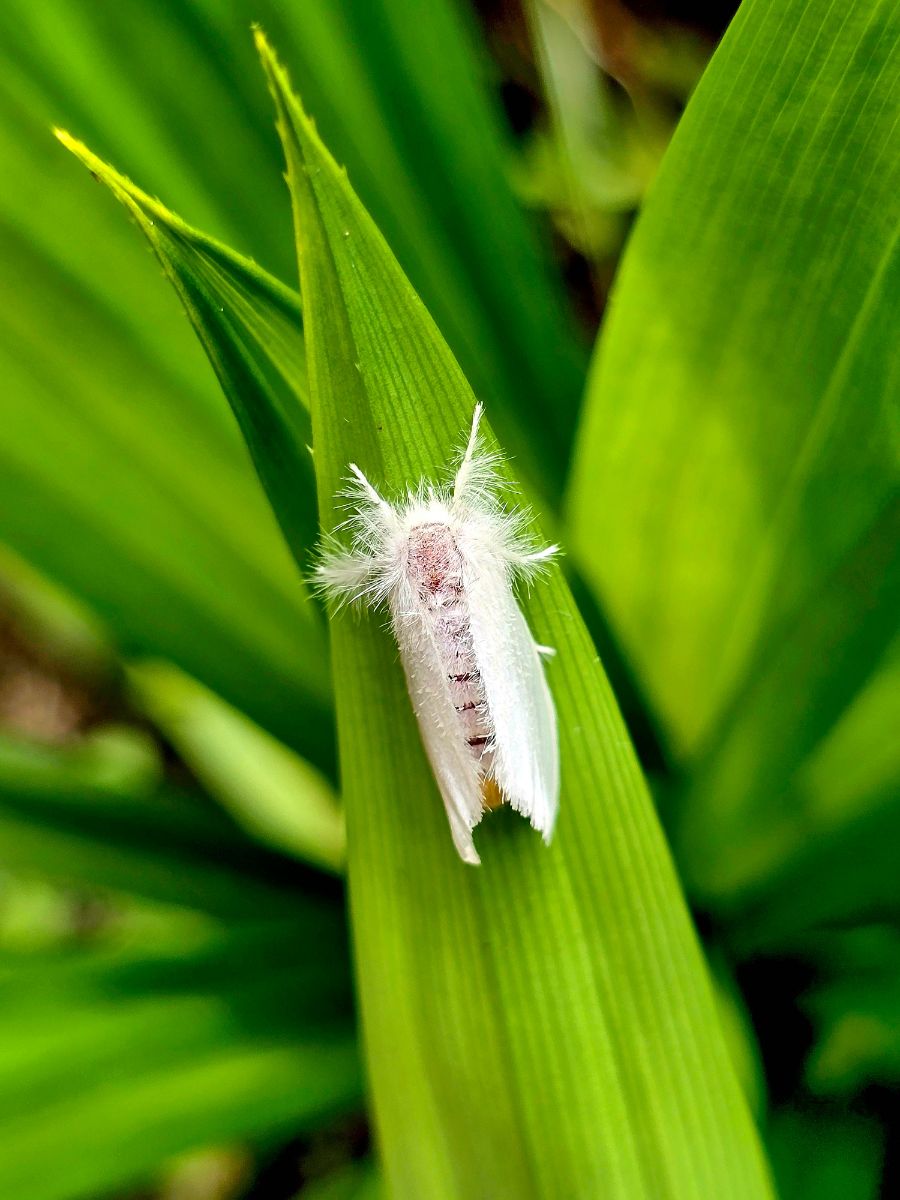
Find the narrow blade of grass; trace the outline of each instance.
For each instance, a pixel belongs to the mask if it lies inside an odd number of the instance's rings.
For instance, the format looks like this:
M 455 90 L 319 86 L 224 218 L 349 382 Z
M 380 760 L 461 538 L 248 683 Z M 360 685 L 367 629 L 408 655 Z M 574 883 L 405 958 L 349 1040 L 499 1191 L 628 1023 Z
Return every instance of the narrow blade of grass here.
M 334 790 L 325 777 L 309 764 L 213 694 L 169 664 L 148 661 L 129 667 L 129 686 L 140 708 L 156 723 L 207 788 L 246 830 L 267 844 L 337 874 L 344 867 L 344 823 Z
M 57 137 L 125 207 L 147 239 L 179 297 L 237 419 L 264 486 L 279 498 L 275 510 L 292 553 L 303 562 L 317 527 L 312 462 L 301 452 L 311 439 L 306 392 L 306 370 L 299 297 L 257 265 L 191 227 L 104 162 L 65 131 L 56 130 Z M 265 389 L 268 403 L 261 403 L 256 395 Z M 297 462 L 306 464 L 303 473 L 297 475 Z

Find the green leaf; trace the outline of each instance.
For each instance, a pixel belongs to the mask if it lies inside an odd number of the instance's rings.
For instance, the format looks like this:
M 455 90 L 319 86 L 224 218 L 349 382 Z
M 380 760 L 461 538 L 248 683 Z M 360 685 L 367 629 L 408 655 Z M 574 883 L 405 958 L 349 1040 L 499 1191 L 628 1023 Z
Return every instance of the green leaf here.
M 881 804 L 837 830 L 811 832 L 807 846 L 797 850 L 789 861 L 755 888 L 749 888 L 721 906 L 732 926 L 728 937 L 743 954 L 801 943 L 806 931 L 829 924 L 871 919 L 896 919 L 900 913 L 900 877 L 897 870 L 897 847 L 900 836 L 900 806 L 897 802 L 897 780 L 890 791 L 881 797 Z
M 546 247 L 541 247 L 510 187 L 506 168 L 513 151 L 484 82 L 496 69 L 479 50 L 480 33 L 465 6 L 443 0 L 428 4 L 428 21 L 422 21 L 417 0 L 374 0 L 364 5 L 342 4 L 351 48 L 365 47 L 362 69 L 370 76 L 388 139 L 396 148 L 412 196 L 417 197 L 417 236 L 415 243 L 394 212 L 386 181 L 378 188 L 367 186 L 372 174 L 382 176 L 385 160 L 367 143 L 335 141 L 335 152 L 344 155 L 362 198 L 382 229 L 483 400 L 487 401 L 522 473 L 553 502 L 559 502 L 583 385 L 586 358 L 558 281 L 548 269 Z M 344 88 L 338 83 L 322 95 L 322 124 L 327 135 L 329 110 L 343 104 Z M 304 84 L 311 73 L 308 53 L 295 59 L 299 38 L 289 48 Z
M 336 796 L 329 782 L 314 768 L 189 677 L 166 663 L 141 663 L 129 669 L 129 681 L 140 706 L 176 746 L 180 755 L 214 796 L 221 801 L 239 823 L 268 844 L 335 872 L 343 867 L 345 839 L 343 821 Z
M 676 758 L 694 775 L 682 848 L 691 875 L 707 891 L 730 870 L 725 855 L 745 837 L 744 815 L 775 816 L 791 776 L 866 683 L 896 632 L 900 585 L 900 500 L 896 403 L 899 367 L 892 334 L 900 317 L 900 159 L 891 151 L 900 102 L 893 63 L 900 38 L 900 11 L 890 3 L 843 6 L 753 1 L 743 4 L 690 102 L 630 242 L 591 376 L 588 403 L 569 498 L 573 547 L 667 729 Z
M 900 1038 L 897 1031 L 900 1020 L 900 969 L 895 962 L 891 975 L 864 988 L 846 981 L 821 992 L 814 999 L 822 1027 L 819 1043 L 809 1065 L 808 1076 L 810 1089 L 821 1094 L 844 1094 L 861 1090 L 866 1086 L 877 1082 L 891 1088 L 900 1082 Z
M 781 1110 L 774 1118 L 767 1137 L 781 1200 L 877 1200 L 881 1195 L 881 1176 L 885 1145 L 884 1132 L 875 1121 L 850 1112 L 811 1107 L 807 1109 L 789 1108 Z
M 223 814 L 198 798 L 169 786 L 111 779 L 108 758 L 87 752 L 55 752 L 5 740 L 0 743 L 0 857 L 6 869 L 92 890 L 111 890 L 235 918 L 302 911 L 327 913 L 329 905 L 305 898 L 296 864 L 253 843 Z
M 39 121 L 74 129 L 97 151 L 197 225 L 260 261 L 286 281 L 292 278 L 285 195 L 280 187 L 277 144 L 259 88 L 247 30 L 254 19 L 275 31 L 301 73 L 313 108 L 427 301 L 531 474 L 559 497 L 583 380 L 586 355 L 548 252 L 511 188 L 508 169 L 514 153 L 496 100 L 493 76 L 472 17 L 453 0 L 430 0 L 427 22 L 415 0 L 375 0 L 362 4 L 286 4 L 281 0 L 194 0 L 188 7 L 129 0 L 112 11 L 51 0 L 38 9 L 23 0 L 11 0 L 0 9 L 0 65 Z M 528 433 L 533 419 L 545 426 L 544 444 L 537 452 Z
M 763 1117 L 766 1107 L 766 1085 L 763 1067 L 752 1022 L 736 981 L 723 956 L 714 952 L 711 956 L 712 979 L 717 1012 L 734 1066 L 752 1113 L 757 1120 Z
M 315 535 L 317 524 L 312 463 L 301 451 L 311 441 L 299 297 L 250 261 L 193 229 L 89 151 L 87 147 L 60 129 L 56 137 L 121 201 L 148 240 L 181 301 L 237 419 L 257 469 L 269 491 L 280 497 L 276 512 L 289 547 L 302 563 Z M 256 396 L 264 389 L 269 403 L 260 403 Z M 297 474 L 297 462 L 305 463 L 305 471 Z
M 728 939 L 743 955 L 798 942 L 807 930 L 837 921 L 842 923 L 900 912 L 900 884 L 893 850 L 900 835 L 900 745 L 895 735 L 900 717 L 900 644 L 894 646 L 884 665 L 797 774 L 779 813 L 748 828 L 746 837 L 726 855 L 727 872 L 707 876 L 716 879 L 715 909 L 729 924 Z
M 366 1161 L 343 1167 L 330 1173 L 321 1180 L 305 1183 L 302 1190 L 302 1200 L 382 1200 L 386 1195 L 379 1176 L 374 1166 Z
M 795 775 L 777 813 L 764 812 L 758 821 L 746 822 L 741 842 L 728 850 L 722 869 L 708 871 L 705 878 L 711 882 L 717 912 L 752 911 L 748 923 L 755 925 L 752 909 L 761 907 L 764 924 L 758 930 L 764 936 L 777 935 L 785 917 L 795 930 L 811 915 L 806 906 L 810 901 L 814 911 L 839 913 L 841 904 L 850 900 L 845 888 L 874 896 L 885 883 L 890 891 L 892 871 L 885 860 L 886 875 L 881 882 L 875 864 L 882 859 L 877 844 L 899 818 L 891 813 L 900 792 L 900 744 L 894 734 L 900 723 L 900 642 L 889 653 L 886 661 Z M 876 856 L 872 861 L 864 848 L 869 841 Z
M 260 97 L 250 52 L 244 54 L 243 70 L 239 50 L 246 47 L 251 12 L 240 15 L 238 3 L 196 0 L 189 5 L 159 5 L 142 0 L 128 0 L 114 7 L 72 6 L 69 0 L 48 0 L 38 8 L 22 0 L 10 0 L 0 8 L 0 60 L 6 95 L 34 119 L 35 132 L 53 124 L 76 128 L 106 158 L 121 164 L 128 175 L 145 181 L 154 193 L 165 194 L 190 220 L 289 279 L 294 266 L 284 233 L 289 213 L 278 176 L 278 143 L 267 126 L 264 99 Z M 41 178 L 32 169 L 16 181 L 28 188 L 40 186 Z M 232 14 L 239 19 L 239 27 L 227 31 Z M 205 136 L 210 127 L 218 131 L 213 144 Z M 42 214 L 35 209 L 34 218 L 40 225 Z
M 614 78 L 601 70 L 589 40 L 571 12 L 561 11 L 545 0 L 528 0 L 523 7 L 547 109 L 544 124 L 530 138 L 527 184 L 535 202 L 549 206 L 564 237 L 592 262 L 592 281 L 598 303 L 603 303 L 601 281 L 619 257 L 631 214 L 638 208 L 671 133 L 665 122 L 653 118 L 646 104 L 634 103 L 634 92 L 625 101 Z M 670 48 L 674 26 L 667 31 Z
M 487 401 L 523 472 L 556 501 L 562 488 L 584 376 L 586 354 L 546 249 L 510 186 L 509 169 L 514 153 L 492 89 L 494 66 L 486 60 L 472 16 L 453 0 L 430 0 L 426 21 L 416 0 L 372 0 L 365 4 L 284 4 L 276 0 L 237 2 L 225 18 L 216 0 L 206 0 L 218 28 L 225 19 L 229 40 L 239 45 L 251 20 L 271 30 L 301 77 L 308 104 L 340 161 L 345 162 L 365 203 L 387 235 L 409 277 L 422 295 L 483 399 Z M 530 434 L 536 422 L 543 430 L 540 446 Z
M 810 1011 L 817 1031 L 816 1043 L 808 1060 L 806 1073 L 809 1089 L 821 1095 L 849 1094 L 875 1082 L 892 1088 L 900 1079 L 900 941 L 895 926 L 885 924 L 822 937 L 813 945 L 827 978 L 804 999 L 804 1007 Z
M 558 568 L 524 603 L 537 637 L 560 651 L 549 672 L 560 718 L 564 787 L 558 835 L 549 851 L 521 820 L 500 812 L 479 833 L 484 865 L 476 870 L 460 863 L 453 848 L 390 638 L 378 620 L 334 619 L 332 637 L 357 965 L 371 1085 L 388 1182 L 397 1194 L 448 1197 L 482 1194 L 528 1197 L 601 1193 L 607 1197 L 769 1195 L 765 1169 L 715 1013 L 707 974 L 664 842 L 612 695 Z M 343 175 L 318 139 L 260 34 L 259 43 L 279 115 L 296 215 L 320 506 L 327 529 L 335 525 L 334 496 L 351 458 L 390 494 L 442 473 L 471 420 L 474 398 L 452 355 Z
M 302 966 L 309 934 L 287 923 L 228 932 L 217 931 L 193 945 L 69 956 L 32 963 L 3 960 L 0 990 L 2 1075 L 0 1079 L 0 1192 L 24 1200 L 70 1200 L 103 1194 L 142 1182 L 170 1156 L 195 1147 L 237 1140 L 268 1140 L 310 1129 L 359 1103 L 360 1076 L 349 1006 L 348 975 L 317 973 Z
M 0 539 L 96 612 L 121 650 L 170 658 L 324 766 L 331 761 L 328 669 L 321 621 L 298 585 L 296 571 L 247 462 L 246 450 L 189 330 L 142 247 L 113 205 L 103 203 L 91 178 L 72 164 L 31 109 L 31 91 L 20 70 L 11 70 L 0 93 L 0 168 L 17 185 L 0 195 L 0 255 L 4 263 L 0 310 L 0 425 Z
M 95 616 L 73 597 L 47 579 L 7 546 L 0 544 L 0 604 L 13 625 L 30 644 L 41 647 L 42 654 L 64 672 L 102 688 L 116 675 L 118 666 L 108 640 Z

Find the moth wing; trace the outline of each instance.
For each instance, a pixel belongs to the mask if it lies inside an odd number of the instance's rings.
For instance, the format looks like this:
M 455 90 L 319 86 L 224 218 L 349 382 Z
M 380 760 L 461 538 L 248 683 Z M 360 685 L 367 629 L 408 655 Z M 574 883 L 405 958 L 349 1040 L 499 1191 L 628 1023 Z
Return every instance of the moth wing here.
M 472 837 L 472 830 L 479 822 L 483 814 L 481 783 L 476 762 L 468 751 L 454 706 L 445 669 L 428 633 L 427 624 L 407 599 L 406 605 L 392 605 L 392 621 L 410 696 L 425 748 L 443 800 L 456 849 L 465 862 L 477 865 L 480 861 Z
M 512 591 L 503 562 L 477 542 L 464 550 L 466 592 L 474 650 L 493 724 L 495 740 L 493 773 L 508 802 L 550 841 L 558 809 L 559 779 L 559 755 L 556 713 L 541 661 L 542 648 L 536 643 Z

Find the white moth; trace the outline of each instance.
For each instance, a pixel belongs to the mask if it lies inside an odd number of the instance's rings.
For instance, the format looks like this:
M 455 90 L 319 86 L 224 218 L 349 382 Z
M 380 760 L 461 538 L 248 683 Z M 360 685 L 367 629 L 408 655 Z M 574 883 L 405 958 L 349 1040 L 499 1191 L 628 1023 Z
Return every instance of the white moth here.
M 505 800 L 550 841 L 558 807 L 559 765 L 556 718 L 540 655 L 554 652 L 535 643 L 511 589 L 516 580 L 530 580 L 557 551 L 556 545 L 538 550 L 525 534 L 527 515 L 501 507 L 495 457 L 478 449 L 478 428 L 482 410 L 479 404 L 451 491 L 422 483 L 395 506 L 382 498 L 355 464 L 345 494 L 354 513 L 342 527 L 352 536 L 350 550 L 331 539 L 316 571 L 320 588 L 334 600 L 387 606 L 423 741 L 445 805 L 456 849 L 466 863 L 480 863 L 471 832 L 493 800 Z

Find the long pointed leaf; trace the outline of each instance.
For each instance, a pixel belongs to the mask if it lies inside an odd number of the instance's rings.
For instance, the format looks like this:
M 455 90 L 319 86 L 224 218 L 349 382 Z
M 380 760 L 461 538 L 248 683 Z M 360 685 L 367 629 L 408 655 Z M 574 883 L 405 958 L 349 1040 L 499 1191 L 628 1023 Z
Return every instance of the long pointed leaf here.
M 196 682 L 168 664 L 150 662 L 132 666 L 128 671 L 130 688 L 142 708 L 164 732 L 212 795 L 248 830 L 268 844 L 331 871 L 340 871 L 344 858 L 344 824 L 333 789 L 318 771 Z
M 52 140 L 19 70 L 11 69 L 0 84 L 0 163 L 5 177 L 16 183 L 0 195 L 0 256 L 4 266 L 0 310 L 0 538 L 97 612 L 121 650 L 170 658 L 290 743 L 329 763 L 329 683 L 321 620 L 304 598 L 293 565 L 247 461 L 246 449 L 187 325 L 145 250 L 113 204 L 98 203 L 98 188 Z
M 669 730 L 676 755 L 689 777 L 675 822 L 678 859 L 694 890 L 713 900 L 729 890 L 749 843 L 766 840 L 792 795 L 794 776 L 877 670 L 897 632 L 900 607 L 900 481 L 895 400 L 900 374 L 893 333 L 900 317 L 900 160 L 892 151 L 900 108 L 900 80 L 892 65 L 900 48 L 900 10 L 889 2 L 837 7 L 792 0 L 787 6 L 745 3 L 708 68 L 681 123 L 631 242 L 596 358 L 570 497 L 574 549 Z
M 698 820 L 715 826 L 714 810 L 778 794 L 771 777 L 796 764 L 860 687 L 894 633 L 900 593 L 895 554 L 900 476 L 896 438 L 897 357 L 893 344 L 900 311 L 900 159 L 894 151 L 900 104 L 900 78 L 894 66 L 900 42 L 900 9 L 888 1 L 853 6 L 748 0 L 737 15 L 687 108 L 630 242 L 595 361 L 570 497 L 573 547 L 667 725 L 674 747 L 684 760 L 709 751 L 711 777 L 700 785 L 709 800 Z
M 564 787 L 557 839 L 548 851 L 524 824 L 501 813 L 479 834 L 484 866 L 473 871 L 456 858 L 390 640 L 377 621 L 336 620 L 332 627 L 355 942 L 370 1074 L 388 1178 L 397 1195 L 538 1197 L 595 1193 L 611 1197 L 768 1195 L 757 1141 L 717 1023 L 707 975 L 660 831 L 608 685 L 558 569 L 525 603 L 536 636 L 560 650 L 550 674 L 561 723 Z M 351 458 L 390 492 L 441 472 L 470 418 L 474 399 L 454 359 L 374 226 L 302 112 L 265 43 L 260 40 L 285 146 L 297 224 L 320 504 L 326 529 L 335 524 L 334 495 Z
M 5 77 L 43 122 L 76 129 L 97 152 L 170 203 L 189 220 L 289 279 L 286 199 L 279 186 L 276 142 L 259 89 L 247 29 L 254 19 L 277 31 L 302 76 L 310 103 L 399 252 L 402 261 L 495 410 L 523 465 L 556 496 L 560 495 L 587 357 L 547 251 L 510 184 L 508 164 L 514 153 L 492 85 L 492 67 L 481 52 L 472 19 L 454 0 L 430 0 L 428 22 L 421 21 L 418 0 L 372 0 L 368 3 L 286 3 L 282 0 L 190 0 L 174 6 L 126 0 L 111 9 L 56 0 L 35 7 L 24 0 L 10 0 L 0 8 L 0 63 Z M 547 428 L 542 454 L 534 453 L 527 429 L 535 417 Z M 204 133 L 217 130 L 214 147 Z
M 298 477 L 295 467 L 311 437 L 306 394 L 306 370 L 298 296 L 258 266 L 191 227 L 96 156 L 67 132 L 56 130 L 59 140 L 122 202 L 150 244 L 179 297 L 227 397 L 264 483 L 280 497 L 276 513 L 294 555 L 302 561 L 314 538 L 316 521 L 313 466 L 307 460 L 305 472 Z M 264 389 L 269 401 L 261 404 L 256 395 Z

